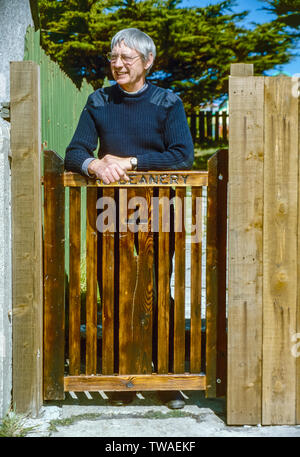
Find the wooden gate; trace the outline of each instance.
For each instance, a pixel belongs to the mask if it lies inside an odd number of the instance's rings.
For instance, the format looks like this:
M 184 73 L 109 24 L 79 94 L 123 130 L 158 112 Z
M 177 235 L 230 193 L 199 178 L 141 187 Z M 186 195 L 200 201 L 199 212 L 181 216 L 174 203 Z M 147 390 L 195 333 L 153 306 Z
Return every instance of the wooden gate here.
M 44 400 L 63 399 L 65 391 L 97 391 L 206 390 L 208 396 L 225 395 L 226 386 L 226 295 L 227 151 L 220 151 L 210 160 L 209 171 L 133 172 L 129 174 L 130 181 L 108 185 L 71 173 L 64 173 L 63 160 L 52 151 L 46 151 L 44 157 Z M 203 272 L 203 249 L 206 256 L 206 315 L 201 297 Z M 69 188 L 69 233 L 65 234 L 65 188 Z M 86 210 L 86 221 L 82 221 L 82 205 L 81 190 L 87 187 Z M 65 273 L 65 239 L 69 238 L 69 272 Z M 86 277 L 85 289 L 82 293 L 82 252 L 84 252 Z M 208 193 L 207 217 L 203 210 L 204 198 L 203 187 Z M 81 244 L 81 230 L 86 222 L 85 250 Z

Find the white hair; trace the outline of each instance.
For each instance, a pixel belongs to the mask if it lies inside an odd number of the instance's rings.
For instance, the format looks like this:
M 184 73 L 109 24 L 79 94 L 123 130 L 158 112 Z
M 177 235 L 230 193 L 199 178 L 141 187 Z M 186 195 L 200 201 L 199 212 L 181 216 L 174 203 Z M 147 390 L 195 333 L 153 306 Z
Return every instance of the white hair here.
M 156 55 L 156 48 L 154 43 L 151 37 L 137 28 L 128 28 L 120 31 L 115 34 L 111 41 L 111 49 L 113 49 L 116 45 L 120 45 L 123 40 L 125 45 L 132 49 L 134 49 L 140 53 L 145 62 L 147 62 L 151 52 L 153 56 L 153 63 Z M 147 69 L 147 74 L 148 74 L 153 64 Z

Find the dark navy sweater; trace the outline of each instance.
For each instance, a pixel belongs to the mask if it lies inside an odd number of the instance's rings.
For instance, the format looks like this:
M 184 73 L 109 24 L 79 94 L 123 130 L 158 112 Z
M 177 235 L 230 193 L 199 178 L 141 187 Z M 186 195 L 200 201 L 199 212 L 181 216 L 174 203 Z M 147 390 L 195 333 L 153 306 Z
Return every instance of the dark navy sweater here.
M 143 91 L 134 95 L 123 92 L 118 85 L 115 85 L 97 90 L 89 96 L 86 105 L 83 110 L 77 127 L 73 137 L 66 151 L 65 162 L 66 170 L 82 173 L 82 165 L 86 159 L 93 157 L 99 141 L 100 145 L 98 155 L 99 159 L 108 153 L 121 157 L 138 157 L 138 170 L 165 170 L 188 169 L 192 167 L 194 155 L 193 144 L 184 109 L 181 99 L 171 92 L 148 83 L 148 87 Z

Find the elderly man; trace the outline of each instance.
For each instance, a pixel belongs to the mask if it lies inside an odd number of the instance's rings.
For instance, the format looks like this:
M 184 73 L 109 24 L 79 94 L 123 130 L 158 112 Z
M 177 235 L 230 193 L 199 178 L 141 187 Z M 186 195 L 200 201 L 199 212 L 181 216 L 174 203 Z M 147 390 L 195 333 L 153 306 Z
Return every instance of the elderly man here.
M 115 85 L 97 90 L 89 96 L 87 103 L 82 113 L 76 130 L 71 142 L 66 151 L 65 169 L 101 179 L 107 184 L 123 179 L 128 180 L 127 172 L 133 170 L 181 170 L 191 168 L 194 156 L 192 140 L 183 105 L 179 97 L 170 91 L 153 85 L 146 78 L 155 60 L 156 50 L 153 40 L 146 34 L 135 28 L 120 30 L 113 38 L 111 44 L 111 51 L 108 56 Z M 164 393 L 164 398 L 170 408 L 180 408 L 184 406 L 183 398 L 174 397 L 173 393 Z M 100 138 L 100 146 L 97 159 L 93 153 L 97 147 Z M 112 396 L 118 404 L 116 396 Z

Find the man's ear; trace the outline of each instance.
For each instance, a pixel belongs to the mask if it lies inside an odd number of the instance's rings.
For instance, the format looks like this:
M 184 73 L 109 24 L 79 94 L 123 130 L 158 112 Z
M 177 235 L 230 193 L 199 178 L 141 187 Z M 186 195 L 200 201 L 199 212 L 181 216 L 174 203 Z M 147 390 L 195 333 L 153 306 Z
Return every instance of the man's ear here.
M 145 70 L 146 70 L 153 64 L 154 58 L 152 53 L 150 51 L 149 56 L 147 62 L 145 64 Z

